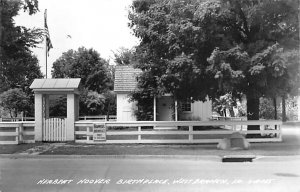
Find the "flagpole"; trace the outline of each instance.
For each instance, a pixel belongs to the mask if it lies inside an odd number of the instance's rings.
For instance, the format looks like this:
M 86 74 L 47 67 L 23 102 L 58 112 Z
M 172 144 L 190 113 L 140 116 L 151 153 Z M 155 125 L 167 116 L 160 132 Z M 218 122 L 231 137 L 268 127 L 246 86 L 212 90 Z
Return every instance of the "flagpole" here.
M 46 78 L 48 78 L 48 77 L 47 70 L 48 72 L 47 65 L 47 58 L 49 55 L 49 51 L 52 47 L 53 48 L 50 38 L 50 36 L 47 23 L 47 9 L 45 9 L 44 18 L 45 35 L 46 45 L 45 44 L 46 49 L 45 53 L 46 55 L 45 54 L 46 68 Z
M 48 52 L 47 48 L 48 50 L 47 45 L 47 39 L 48 33 L 46 33 L 45 36 L 45 57 L 46 71 L 46 80 L 47 78 L 47 57 Z M 45 9 L 44 16 L 44 22 L 46 22 L 47 13 L 47 9 Z M 46 26 L 45 29 L 46 31 Z
M 47 48 L 47 41 L 45 41 L 45 57 L 46 71 L 46 80 L 47 78 L 47 57 L 48 53 Z

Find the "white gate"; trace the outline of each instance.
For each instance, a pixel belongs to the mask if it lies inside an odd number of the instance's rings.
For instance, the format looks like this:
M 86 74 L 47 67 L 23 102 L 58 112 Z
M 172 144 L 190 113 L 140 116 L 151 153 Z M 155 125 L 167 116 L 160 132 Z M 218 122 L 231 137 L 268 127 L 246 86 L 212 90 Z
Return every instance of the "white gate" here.
M 51 118 L 47 119 L 44 119 L 43 124 L 43 141 L 66 141 L 66 118 L 62 119 L 63 118 Z

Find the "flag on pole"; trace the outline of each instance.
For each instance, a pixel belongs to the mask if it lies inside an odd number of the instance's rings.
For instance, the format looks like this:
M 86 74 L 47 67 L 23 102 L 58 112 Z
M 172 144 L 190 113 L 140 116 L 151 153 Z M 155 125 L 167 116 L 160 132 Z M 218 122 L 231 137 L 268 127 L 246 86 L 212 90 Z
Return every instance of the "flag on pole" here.
M 44 27 L 45 31 L 46 43 L 46 50 L 48 54 L 49 57 L 49 51 L 52 47 L 53 48 L 51 41 L 49 32 L 47 24 L 47 9 L 45 9 L 44 18 Z

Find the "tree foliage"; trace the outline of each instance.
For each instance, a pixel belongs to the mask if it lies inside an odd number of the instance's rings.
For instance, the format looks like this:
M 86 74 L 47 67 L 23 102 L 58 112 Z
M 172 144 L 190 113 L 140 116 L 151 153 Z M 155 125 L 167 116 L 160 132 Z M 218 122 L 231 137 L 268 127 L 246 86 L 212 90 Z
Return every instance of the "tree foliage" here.
M 92 49 L 88 49 L 81 47 L 76 50 L 70 50 L 62 54 L 63 55 L 53 63 L 52 78 L 81 78 L 81 84 L 83 88 L 81 92 L 80 99 L 80 115 L 92 115 L 105 114 L 112 102 L 109 93 L 113 86 L 112 77 L 108 61 L 107 61 L 100 57 L 100 54 L 96 51 Z
M 92 49 L 87 49 L 83 47 L 79 47 L 77 51 L 72 49 L 68 51 L 63 53 L 61 57 L 56 60 L 53 64 L 52 77 L 55 78 L 81 78 L 81 85 L 89 90 L 94 91 L 100 93 L 107 89 L 111 89 L 112 86 L 111 75 L 108 70 L 108 61 L 101 58 L 99 53 Z
M 152 96 L 171 92 L 178 101 L 187 98 L 204 101 L 207 97 L 211 99 L 218 98 L 224 94 L 231 93 L 233 97 L 238 98 L 245 94 L 247 98 L 248 119 L 259 119 L 259 97 L 280 95 L 292 92 L 299 87 L 299 58 L 297 54 L 299 50 L 299 25 L 298 16 L 299 2 L 295 0 L 267 0 L 263 1 L 251 0 L 190 0 L 186 1 L 174 0 L 151 1 L 137 0 L 132 3 L 132 8 L 129 14 L 130 24 L 134 34 L 142 40 L 136 50 L 139 62 L 136 66 L 144 71 L 136 94 Z
M 24 92 L 20 89 L 9 89 L 9 90 L 4 92 L 1 94 L 0 95 L 0 106 L 4 108 L 4 110 L 10 111 L 9 112 L 11 117 L 17 117 L 17 115 L 21 112 L 27 112 L 29 108 L 29 102 L 26 93 Z
M 227 117 L 229 114 L 228 115 L 226 111 L 228 110 L 230 113 L 230 117 L 234 117 L 234 114 L 233 107 L 237 107 L 237 103 L 236 100 L 233 99 L 231 94 L 228 93 L 213 101 L 213 106 L 214 111 L 218 112 L 221 115 Z
M 38 10 L 38 0 L 27 0 L 23 1 L 19 0 L 13 1 L 1 0 L 1 9 L 0 13 L 1 17 L 0 28 L 0 82 L 0 92 L 2 92 L 12 88 L 21 88 L 27 92 L 29 86 L 34 78 L 38 78 L 42 76 L 40 69 L 38 65 L 38 61 L 36 57 L 32 54 L 30 48 L 38 46 L 36 45 L 42 41 L 43 30 L 37 28 L 31 29 L 21 26 L 16 26 L 14 22 L 14 17 L 19 14 L 17 13 L 22 9 L 29 12 L 30 15 L 36 13 Z
M 41 78 L 42 74 L 39 66 L 39 62 L 30 49 L 37 46 L 43 39 L 43 30 L 36 28 L 31 29 L 23 26 L 15 26 L 14 17 L 17 16 L 19 11 L 23 10 L 29 13 L 29 15 L 35 14 L 38 10 L 38 0 L 16 0 L 12 1 L 6 0 L 1 0 L 0 3 L 0 93 L 10 90 L 21 89 L 26 93 L 28 101 L 30 104 L 31 108 L 26 111 L 32 115 L 33 111 L 33 96 L 32 92 L 29 88 L 30 85 L 35 78 Z
M 129 49 L 122 47 L 120 49 L 115 52 L 113 52 L 114 54 L 114 60 L 117 66 L 118 65 L 131 65 L 135 62 L 134 59 L 134 51 L 133 49 Z

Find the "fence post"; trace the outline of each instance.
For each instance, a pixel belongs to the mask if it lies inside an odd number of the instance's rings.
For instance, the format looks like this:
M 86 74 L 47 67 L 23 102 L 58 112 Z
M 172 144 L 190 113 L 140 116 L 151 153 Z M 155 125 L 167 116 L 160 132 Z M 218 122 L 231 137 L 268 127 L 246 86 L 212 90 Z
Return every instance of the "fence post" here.
M 193 136 L 192 132 L 193 130 L 193 126 L 191 125 L 189 125 L 189 141 L 192 141 L 193 140 Z
M 18 126 L 16 127 L 15 128 L 16 133 L 15 140 L 16 144 L 19 144 L 19 126 Z
M 19 123 L 18 130 L 19 130 L 18 137 L 18 143 L 23 143 L 23 131 L 24 133 L 23 127 L 23 123 Z
M 281 125 L 280 124 L 277 126 L 279 131 L 278 137 L 281 142 L 282 140 L 282 134 Z
M 90 127 L 88 125 L 86 128 L 86 139 L 88 143 L 90 140 L 90 136 L 89 138 L 90 133 L 89 135 L 90 131 Z

